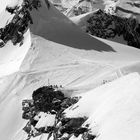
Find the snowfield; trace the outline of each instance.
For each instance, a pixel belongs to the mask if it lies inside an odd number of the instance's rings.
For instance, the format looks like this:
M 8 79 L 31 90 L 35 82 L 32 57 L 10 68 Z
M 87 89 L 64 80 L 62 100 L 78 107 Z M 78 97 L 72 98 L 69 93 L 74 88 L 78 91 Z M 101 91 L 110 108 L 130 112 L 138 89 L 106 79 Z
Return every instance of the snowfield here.
M 30 99 L 33 91 L 40 87 L 48 84 L 48 79 L 51 85 L 63 85 L 63 92 L 68 96 L 73 96 L 77 95 L 82 97 L 76 105 L 64 111 L 67 113 L 65 115 L 70 117 L 83 116 L 87 116 L 88 118 L 84 125 L 89 124 L 92 133 L 97 135 L 97 140 L 139 140 L 140 135 L 139 131 L 140 127 L 139 119 L 140 121 L 140 93 L 139 95 L 140 87 L 140 50 L 124 45 L 95 37 L 92 37 L 84 33 L 67 18 L 52 6 L 47 10 L 45 2 L 46 1 L 42 0 L 43 4 L 42 8 L 37 12 L 32 13 L 34 24 L 31 28 L 31 34 L 29 30 L 25 35 L 24 43 L 21 47 L 17 46 L 12 46 L 9 41 L 4 48 L 0 48 L 0 118 L 1 122 L 0 129 L 0 140 L 26 140 L 27 134 L 22 129 L 25 125 L 27 121 L 22 119 L 22 108 L 21 104 L 23 99 Z M 40 114 L 42 118 L 36 127 L 47 125 L 53 125 L 55 116 L 48 116 L 45 114 Z M 45 140 L 48 136 L 46 133 L 37 137 L 30 139 L 33 140 Z M 81 138 L 73 138 L 70 140 Z
M 133 139 L 138 140 L 140 135 L 139 134 L 140 124 L 138 120 L 140 119 L 139 115 L 140 113 L 139 107 L 140 105 L 139 99 L 140 83 L 140 77 L 138 73 L 133 73 L 118 79 L 112 82 L 96 88 L 80 95 L 81 96 L 82 96 L 81 100 L 71 108 L 66 110 L 65 112 L 67 117 L 75 117 L 88 116 L 89 118 L 84 125 L 89 124 L 92 132 L 93 133 L 99 136 L 96 138 L 99 140 L 110 140 L 112 139 L 117 140 L 121 140 L 126 139 L 131 140 Z
M 26 54 L 28 51 L 31 45 L 31 40 L 30 31 L 26 31 L 28 32 L 24 35 L 24 42 L 22 46 L 19 46 L 19 44 L 15 46 L 9 41 L 6 45 L 5 47 L 0 49 L 0 77 L 2 77 L 6 75 L 9 75 L 15 72 L 19 71 L 21 65 L 26 55 Z

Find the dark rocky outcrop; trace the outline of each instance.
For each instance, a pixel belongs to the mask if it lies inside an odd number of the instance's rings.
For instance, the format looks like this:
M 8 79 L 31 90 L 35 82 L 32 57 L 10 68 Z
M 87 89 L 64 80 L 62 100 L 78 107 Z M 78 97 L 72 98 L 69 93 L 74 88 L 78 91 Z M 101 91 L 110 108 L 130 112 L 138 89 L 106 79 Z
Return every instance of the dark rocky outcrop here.
M 0 43 L 0 47 L 2 47 L 10 40 L 12 41 L 13 45 L 16 45 L 18 43 L 20 43 L 21 46 L 23 44 L 24 34 L 27 30 L 28 29 L 30 24 L 33 24 L 33 21 L 30 12 L 34 10 L 34 9 L 38 10 L 41 6 L 41 4 L 40 0 L 23 0 L 23 2 L 21 6 L 8 7 L 7 5 L 6 10 L 6 11 L 10 12 L 9 13 L 14 15 L 12 20 L 3 28 L 0 29 L 0 37 L 1 41 Z M 48 3 L 48 8 L 49 6 L 49 1 Z
M 65 99 L 64 95 L 61 91 L 57 90 L 56 91 L 53 87 L 49 86 L 51 87 L 45 86 L 47 87 L 42 87 L 33 92 L 32 98 L 33 98 L 34 105 L 36 109 L 37 110 L 45 112 L 52 111 L 50 110 L 59 111 L 61 108 L 61 102 Z
M 125 41 L 126 41 L 128 45 L 133 46 L 137 48 L 140 48 L 140 34 L 139 29 L 140 31 L 140 25 L 137 19 L 131 18 L 124 18 L 117 16 L 105 13 L 104 11 L 100 10 L 99 10 L 93 14 L 87 21 L 88 25 L 87 26 L 86 32 L 92 35 L 106 39 L 111 39 L 116 37 L 117 36 L 122 36 Z
M 33 100 L 23 100 L 22 104 L 22 108 L 23 112 L 22 117 L 23 119 L 27 119 L 27 120 L 32 118 L 36 115 L 35 110 L 34 103 L 33 105 Z
M 28 140 L 32 137 L 35 137 L 44 133 L 49 133 L 48 140 L 52 135 L 54 139 L 64 140 L 68 140 L 71 136 L 79 137 L 77 136 L 82 135 L 83 139 L 84 140 L 92 140 L 96 137 L 94 136 L 89 134 L 89 129 L 86 127 L 82 127 L 82 124 L 88 119 L 85 117 L 67 118 L 63 116 L 63 111 L 72 105 L 78 102 L 79 98 L 77 97 L 66 97 L 57 86 L 55 89 L 54 86 L 44 86 L 34 91 L 31 100 L 23 100 L 22 104 L 23 116 L 22 114 L 23 119 L 29 120 L 25 127 L 23 129 L 28 135 L 28 136 L 27 140 Z M 47 115 L 55 116 L 54 124 L 52 125 L 36 127 L 41 117 L 40 113 Z M 42 119 L 48 119 L 46 118 L 48 117 L 44 118 Z M 53 120 L 48 120 L 51 121 Z
M 61 120 L 62 124 L 61 129 L 60 130 L 61 134 L 67 133 L 70 134 L 75 133 L 76 130 L 80 128 L 83 123 L 85 122 L 86 118 L 82 117 L 83 118 L 78 117 L 80 118 L 64 118 Z

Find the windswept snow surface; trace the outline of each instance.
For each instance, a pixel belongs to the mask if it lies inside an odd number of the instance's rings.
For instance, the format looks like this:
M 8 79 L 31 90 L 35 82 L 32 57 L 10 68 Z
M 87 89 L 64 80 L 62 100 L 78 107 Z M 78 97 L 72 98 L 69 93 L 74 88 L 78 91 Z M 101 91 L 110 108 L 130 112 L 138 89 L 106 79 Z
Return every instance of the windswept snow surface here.
M 0 0 L 0 4 L 1 2 L 0 7 L 0 14 L 4 9 L 5 11 L 6 6 L 10 4 L 12 1 L 12 0 Z M 15 2 L 16 4 L 16 0 L 13 0 Z
M 5 48 L 0 49 L 1 57 L 0 63 L 5 66 L 5 67 L 1 67 L 3 74 L 0 79 L 0 118 L 1 122 L 0 129 L 0 140 L 26 140 L 27 135 L 22 129 L 25 125 L 26 121 L 22 119 L 22 110 L 21 103 L 23 99 L 30 99 L 33 91 L 42 86 L 47 85 L 49 80 L 51 84 L 63 85 L 63 91 L 68 96 L 81 95 L 82 99 L 78 103 L 77 109 L 67 111 L 67 115 L 77 115 L 76 112 L 82 115 L 88 115 L 92 130 L 99 134 L 98 140 L 120 140 L 125 139 L 132 140 L 133 136 L 135 140 L 139 140 L 139 97 L 140 77 L 138 73 L 127 75 L 125 74 L 133 73 L 134 71 L 139 72 L 140 50 L 102 39 L 90 37 L 91 36 L 85 34 L 79 29 L 71 21 L 61 14 L 53 7 L 48 10 L 43 0 L 43 8 L 38 11 L 31 14 L 34 16 L 34 24 L 31 28 L 31 31 L 37 35 L 31 35 L 31 40 L 29 31 L 25 36 L 24 45 L 18 48 L 17 46 L 5 46 Z M 15 63 L 19 60 L 18 66 L 12 72 L 5 70 L 6 66 L 10 68 L 11 59 Z M 42 140 L 47 139 L 47 135 L 42 135 L 31 139 L 34 140 Z M 83 100 L 86 108 L 89 112 L 85 112 L 84 108 L 81 109 Z M 94 119 L 96 123 L 96 129 L 94 129 Z M 137 67 L 135 70 L 132 66 Z M 91 105 L 87 108 L 87 105 Z M 104 86 L 103 84 L 107 82 Z M 43 37 L 36 36 L 38 35 Z
M 15 132 L 15 131 L 18 125 L 20 127 L 21 123 L 17 120 L 22 120 L 20 119 L 21 117 L 19 112 L 17 111 L 21 109 L 21 103 L 17 100 L 19 100 L 15 95 L 18 89 L 19 90 L 23 85 L 22 81 L 20 84 L 20 82 L 21 76 L 20 79 L 18 75 L 16 75 L 16 73 L 21 70 L 20 69 L 22 63 L 31 45 L 31 40 L 30 33 L 31 32 L 27 31 L 24 36 L 24 40 L 23 45 L 19 46 L 20 45 L 13 46 L 11 42 L 8 42 L 4 47 L 0 49 L 0 93 L 0 114 L 1 114 L 0 118 L 1 122 L 0 131 L 0 139 L 3 140 L 10 140 Z
M 94 51 L 79 50 L 62 45 L 43 39 L 39 37 L 35 36 L 33 39 L 33 44 L 25 58 L 20 70 L 16 75 L 9 76 L 2 79 L 3 80 L 9 79 L 7 86 L 11 85 L 8 91 L 3 89 L 4 82 L 1 87 L 1 98 L 2 98 L 1 105 L 1 114 L 0 118 L 2 121 L 0 135 L 2 139 L 12 140 L 10 138 L 15 136 L 14 140 L 26 140 L 26 136 L 23 131 L 19 131 L 24 124 L 24 120 L 21 119 L 21 103 L 22 99 L 30 98 L 33 91 L 39 87 L 48 84 L 48 78 L 51 84 L 61 84 L 65 87 L 64 92 L 68 95 L 82 94 L 86 94 L 86 92 L 92 90 L 97 88 L 95 87 L 102 87 L 103 80 L 107 80 L 108 83 L 122 76 L 120 71 L 118 67 L 128 64 L 129 65 L 140 60 L 139 55 L 140 52 L 136 49 L 127 48 L 126 46 L 121 46 L 117 48 L 114 44 L 114 49 L 116 49 L 117 53 L 112 53 L 110 52 L 106 53 Z M 3 134 L 3 130 L 7 131 L 7 135 Z M 42 140 L 41 136 L 32 140 L 37 139 Z M 109 94 L 106 98 L 110 98 L 111 94 Z M 120 90 L 125 89 L 126 88 L 120 87 Z M 100 94 L 104 94 L 103 90 Z M 94 97 L 93 104 L 96 99 Z M 4 113 L 6 111 L 9 115 Z M 7 104 L 11 106 L 9 108 Z M 16 120 L 16 124 L 15 122 L 14 118 Z M 7 120 L 6 122 L 3 120 Z M 12 128 L 12 132 L 10 131 Z
M 24 36 L 24 41 L 23 45 L 19 46 L 19 44 L 15 46 L 13 45 L 11 41 L 10 41 L 2 48 L 0 48 L 0 77 L 2 77 L 6 75 L 9 75 L 18 71 L 19 71 L 21 65 L 23 60 L 24 60 L 24 58 L 29 49 L 31 45 L 31 40 L 30 33 L 31 32 L 27 31 Z
M 139 123 L 140 115 L 140 109 L 139 111 L 140 103 L 140 97 L 139 93 L 140 89 L 140 76 L 138 73 L 134 73 L 123 77 L 117 80 L 102 86 L 80 95 L 82 97 L 79 102 L 72 107 L 72 108 L 65 110 L 66 116 L 69 117 L 75 117 L 88 116 L 89 118 L 85 123 L 84 125 L 89 124 L 92 132 L 93 134 L 97 135 L 97 140 L 125 140 L 123 139 L 132 140 L 139 140 L 140 135 L 139 131 L 140 127 L 140 121 Z
M 6 25 L 11 21 L 14 15 L 15 14 L 11 14 L 5 9 L 8 5 L 10 7 L 21 6 L 21 5 L 23 1 L 24 0 L 0 0 L 0 28 L 4 28 L 5 26 Z

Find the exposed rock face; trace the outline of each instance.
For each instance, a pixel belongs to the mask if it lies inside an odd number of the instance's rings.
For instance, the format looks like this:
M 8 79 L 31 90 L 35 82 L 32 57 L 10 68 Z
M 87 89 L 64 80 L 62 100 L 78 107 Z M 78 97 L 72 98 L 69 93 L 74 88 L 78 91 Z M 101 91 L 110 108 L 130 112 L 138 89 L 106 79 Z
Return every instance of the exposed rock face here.
M 33 100 L 24 100 L 22 103 L 22 108 L 23 112 L 22 117 L 24 119 L 28 119 L 26 120 L 33 118 L 35 115 L 35 108 L 33 102 Z
M 71 97 L 65 97 L 63 93 L 60 90 L 56 89 L 52 86 L 44 86 L 34 91 L 32 97 L 34 99 L 28 100 L 23 100 L 22 105 L 23 115 L 23 119 L 29 120 L 25 127 L 23 129 L 28 135 L 27 139 L 29 140 L 31 137 L 35 137 L 42 134 L 43 133 L 48 133 L 48 139 L 53 136 L 53 139 L 68 139 L 73 136 L 77 137 L 82 134 L 83 139 L 89 139 L 93 140 L 96 136 L 89 134 L 89 129 L 85 127 L 82 127 L 82 125 L 87 119 L 86 117 L 70 118 L 65 118 L 63 114 L 63 111 L 72 105 L 78 102 L 79 98 L 77 97 L 69 98 Z
M 64 11 L 68 11 L 72 13 L 72 11 L 74 12 L 74 7 L 79 7 L 79 6 L 84 10 L 86 5 L 87 8 L 86 9 L 87 11 L 87 12 L 90 10 L 87 10 L 88 9 L 91 9 L 89 5 L 89 1 L 92 8 L 92 10 L 101 9 L 106 11 L 106 13 L 118 15 L 128 17 L 128 16 L 135 17 L 140 19 L 140 1 L 138 0 L 58 0 L 50 0 L 56 7 L 60 7 L 62 8 L 58 8 L 61 12 L 66 13 L 68 13 Z M 75 16 L 74 14 L 72 15 Z M 68 17 L 68 14 L 67 15 Z
M 114 15 L 108 14 L 102 11 L 103 10 L 99 10 L 93 14 L 87 21 L 88 22 L 87 26 L 87 30 L 86 31 L 90 34 L 95 35 L 95 36 L 107 39 L 114 38 L 117 36 L 122 36 L 125 41 L 126 41 L 128 45 L 133 46 L 137 48 L 139 48 L 140 44 L 140 25 L 136 19 L 130 18 L 122 18 Z
M 15 45 L 18 43 L 20 43 L 21 46 L 24 43 L 22 42 L 24 38 L 23 36 L 26 31 L 27 31 L 29 24 L 33 24 L 32 18 L 30 14 L 30 11 L 35 10 L 33 9 L 39 10 L 37 9 L 41 7 L 41 3 L 40 0 L 23 0 L 22 4 L 20 6 L 8 7 L 7 5 L 6 9 L 12 16 L 13 14 L 13 17 L 10 23 L 5 26 L 5 27 L 0 29 L 0 37 L 1 41 L 0 43 L 0 47 L 3 47 L 5 44 L 6 43 L 11 40 L 14 46 Z
M 69 17 L 73 17 L 76 16 L 89 12 L 93 11 L 94 9 L 93 1 L 91 0 L 82 0 L 80 1 L 70 9 L 68 9 L 65 15 Z
M 60 102 L 61 103 L 65 98 L 64 95 L 61 91 L 57 91 L 51 87 L 44 87 L 40 88 L 33 92 L 32 98 L 33 98 L 34 103 L 35 107 L 37 110 L 45 112 L 53 110 L 58 111 L 60 110 L 61 106 Z

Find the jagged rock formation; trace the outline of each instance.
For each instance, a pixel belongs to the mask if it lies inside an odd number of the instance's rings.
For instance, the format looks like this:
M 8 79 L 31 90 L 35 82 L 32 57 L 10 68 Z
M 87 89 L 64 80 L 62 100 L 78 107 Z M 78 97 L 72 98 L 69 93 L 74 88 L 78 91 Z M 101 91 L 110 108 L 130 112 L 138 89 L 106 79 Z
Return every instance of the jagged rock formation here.
M 127 43 L 128 45 L 133 46 L 137 48 L 140 48 L 140 25 L 136 19 L 130 18 L 122 18 L 114 15 L 108 14 L 102 11 L 103 10 L 99 10 L 93 14 L 87 21 L 88 25 L 87 26 L 86 32 L 95 36 L 107 39 L 111 38 L 115 38 L 117 36 L 123 36 L 123 38 Z
M 97 24 L 96 27 L 94 25 L 95 29 L 94 28 L 92 32 L 96 32 L 91 34 L 95 35 L 95 36 L 107 39 L 124 44 L 126 44 L 130 46 L 135 46 L 133 47 L 139 48 L 139 31 L 138 26 L 140 18 L 140 14 L 139 3 L 138 1 L 118 0 L 104 0 L 102 1 L 80 0 L 75 1 L 71 0 L 62 0 L 64 1 L 59 1 L 59 8 L 61 4 L 61 9 L 65 7 L 65 10 L 59 10 L 62 12 L 68 17 L 70 17 L 74 23 L 77 23 L 74 21 L 77 21 L 76 18 L 78 15 L 82 15 L 77 18 L 81 18 L 79 20 L 80 23 L 78 24 L 84 31 L 88 31 L 85 29 L 88 23 L 88 25 L 91 23 L 84 22 L 84 16 L 90 15 L 88 18 L 91 16 L 91 10 L 93 13 L 98 9 L 102 9 L 105 13 L 109 15 L 107 19 L 107 17 L 103 18 L 107 20 L 107 21 L 102 21 L 104 24 L 104 22 L 108 22 L 106 27 L 103 27 Z M 132 22 L 136 22 L 136 27 L 131 27 L 131 20 Z M 119 28 L 118 26 L 127 24 L 127 27 L 124 27 L 124 25 L 119 32 Z M 118 27 L 118 31 L 114 31 L 114 28 L 116 28 Z M 113 21 L 114 22 L 110 22 L 112 21 L 108 18 L 111 18 Z M 120 34 L 120 31 L 121 33 L 123 29 L 123 33 Z M 97 23 L 100 21 L 96 21 L 96 24 Z M 71 18 L 75 18 L 75 20 L 74 20 Z M 86 12 L 87 14 L 87 15 L 85 14 Z M 116 24 L 118 25 L 113 25 Z M 105 29 L 100 29 L 103 28 Z M 83 14 L 83 18 L 82 16 Z M 112 18 L 111 16 L 112 14 Z M 119 23 L 120 21 L 120 25 Z
M 27 30 L 29 26 L 29 24 L 33 24 L 33 22 L 32 18 L 30 14 L 31 11 L 35 9 L 37 10 L 41 7 L 41 3 L 40 0 L 24 0 L 21 6 L 9 7 L 7 5 L 6 9 L 10 14 L 14 14 L 14 16 L 11 22 L 5 26 L 6 27 L 0 29 L 0 37 L 1 41 L 0 43 L 0 47 L 2 47 L 10 40 L 12 41 L 13 45 L 17 45 L 15 44 L 20 43 L 21 46 L 22 44 L 22 42 L 24 38 L 23 36 L 24 34 Z M 49 4 L 48 2 L 48 6 L 49 8 Z
M 74 14 L 74 10 L 77 16 L 78 12 L 80 14 L 84 14 L 79 12 L 81 11 L 76 8 L 80 6 L 81 10 L 83 10 L 86 8 L 81 6 L 85 6 L 87 7 L 87 11 L 91 9 L 88 3 L 90 3 L 91 6 L 92 4 L 92 9 L 95 10 L 99 9 L 104 10 L 105 10 L 106 13 L 117 15 L 123 17 L 130 17 L 137 18 L 140 22 L 140 2 L 137 0 L 90 0 L 90 2 L 86 0 L 54 0 L 50 0 L 59 10 L 68 16 L 75 16 Z
M 93 135 L 89 133 L 89 131 L 88 127 L 82 127 L 82 124 L 88 119 L 85 117 L 71 118 L 67 118 L 65 117 L 63 112 L 64 110 L 78 102 L 79 98 L 77 97 L 65 97 L 61 90 L 57 89 L 56 89 L 52 86 L 46 86 L 40 88 L 33 92 L 32 99 L 33 100 L 23 100 L 22 105 L 23 114 L 22 117 L 24 119 L 29 120 L 25 127 L 22 129 L 28 134 L 27 139 L 28 140 L 32 137 L 35 137 L 44 133 L 48 133 L 48 140 L 52 135 L 53 139 L 67 140 L 71 138 L 73 135 L 73 137 L 77 137 L 81 134 L 83 140 L 90 139 L 88 140 L 93 140 L 96 136 Z
M 102 0 L 93 0 L 95 1 L 91 0 L 50 0 L 54 6 L 58 9 L 65 15 L 68 17 L 72 17 L 83 14 L 89 12 L 99 9 L 104 9 L 104 4 Z
M 72 8 L 68 9 L 65 15 L 69 17 L 73 17 L 76 16 L 89 12 L 93 11 L 94 9 L 93 1 L 91 0 L 81 0 L 77 3 L 79 4 L 74 5 Z

